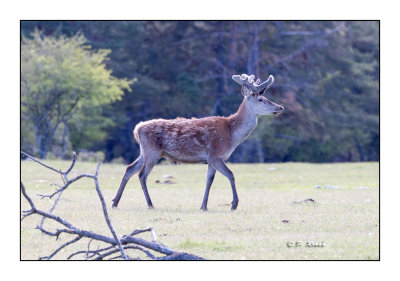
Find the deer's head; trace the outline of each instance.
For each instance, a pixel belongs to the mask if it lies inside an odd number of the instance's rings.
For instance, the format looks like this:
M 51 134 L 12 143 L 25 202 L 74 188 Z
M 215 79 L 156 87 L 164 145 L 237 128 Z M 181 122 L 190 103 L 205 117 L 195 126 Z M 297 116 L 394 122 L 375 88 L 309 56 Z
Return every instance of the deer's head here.
M 254 75 L 241 74 L 243 75 L 233 75 L 232 79 L 239 84 L 242 85 L 242 93 L 246 100 L 246 103 L 253 112 L 258 115 L 266 115 L 277 114 L 283 111 L 284 107 L 269 100 L 263 95 L 266 91 L 272 84 L 274 82 L 274 78 L 271 74 L 266 81 L 260 84 L 260 79 L 257 79 L 257 81 L 254 81 L 255 77 Z

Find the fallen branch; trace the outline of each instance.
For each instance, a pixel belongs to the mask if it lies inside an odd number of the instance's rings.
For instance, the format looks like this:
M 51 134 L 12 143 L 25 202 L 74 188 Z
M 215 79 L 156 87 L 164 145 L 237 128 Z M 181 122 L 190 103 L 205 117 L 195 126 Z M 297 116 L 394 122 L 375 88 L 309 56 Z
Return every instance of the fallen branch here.
M 39 257 L 39 260 L 49 260 L 55 256 L 59 251 L 84 238 L 89 239 L 87 249 L 74 252 L 67 257 L 68 260 L 78 255 L 84 255 L 86 260 L 95 259 L 93 260 L 113 259 L 136 260 L 141 258 L 135 258 L 127 255 L 126 250 L 135 250 L 145 254 L 147 258 L 154 260 L 202 260 L 202 258 L 197 256 L 172 250 L 156 241 L 155 231 L 152 227 L 144 229 L 137 229 L 130 233 L 119 238 L 112 225 L 100 187 L 98 180 L 98 175 L 101 163 L 99 162 L 94 174 L 82 174 L 70 179 L 68 177 L 69 172 L 73 169 L 76 161 L 76 155 L 75 153 L 70 167 L 65 172 L 58 170 L 43 163 L 39 160 L 26 153 L 21 151 L 24 156 L 61 175 L 64 185 L 59 187 L 55 192 L 49 195 L 43 194 L 36 194 L 41 198 L 51 198 L 58 194 L 57 198 L 51 207 L 48 212 L 37 209 L 33 201 L 26 192 L 25 187 L 21 181 L 21 193 L 28 202 L 31 209 L 22 211 L 21 220 L 31 215 L 38 215 L 42 217 L 41 223 L 36 228 L 44 234 L 50 236 L 55 236 L 57 241 L 61 234 L 70 235 L 74 238 L 63 244 L 47 256 Z M 85 177 L 93 179 L 96 190 L 102 206 L 103 215 L 105 219 L 112 236 L 110 237 L 76 227 L 63 218 L 52 214 L 56 207 L 62 194 L 70 185 L 83 177 Z M 64 227 L 51 231 L 44 228 L 43 226 L 45 219 L 49 219 L 58 223 Z M 105 246 L 96 250 L 91 250 L 90 246 L 93 240 L 107 244 Z M 148 241 L 134 236 L 144 232 L 151 232 L 152 241 Z M 156 256 L 152 251 L 164 255 L 162 256 Z

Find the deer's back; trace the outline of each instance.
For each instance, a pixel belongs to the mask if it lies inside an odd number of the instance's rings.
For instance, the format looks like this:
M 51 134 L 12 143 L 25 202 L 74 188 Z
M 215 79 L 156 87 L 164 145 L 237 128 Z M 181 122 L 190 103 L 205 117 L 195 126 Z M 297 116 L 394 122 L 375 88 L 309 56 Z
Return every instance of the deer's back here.
M 179 118 L 171 120 L 157 119 L 139 123 L 135 128 L 134 133 L 136 139 L 142 147 L 147 146 L 152 149 L 157 149 L 162 151 L 163 155 L 175 161 L 192 163 L 201 162 L 206 162 L 210 152 L 222 157 L 230 151 L 231 135 L 227 117 L 207 117 L 199 119 L 189 119 Z

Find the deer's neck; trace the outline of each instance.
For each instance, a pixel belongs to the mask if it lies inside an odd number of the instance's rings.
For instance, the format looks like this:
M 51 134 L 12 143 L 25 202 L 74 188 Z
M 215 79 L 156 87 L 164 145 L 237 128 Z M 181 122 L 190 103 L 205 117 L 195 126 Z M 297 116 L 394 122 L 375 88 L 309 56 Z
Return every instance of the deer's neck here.
M 235 147 L 244 141 L 251 133 L 257 125 L 257 116 L 249 107 L 246 102 L 246 99 L 244 99 L 237 112 L 230 116 L 231 124 L 232 143 Z

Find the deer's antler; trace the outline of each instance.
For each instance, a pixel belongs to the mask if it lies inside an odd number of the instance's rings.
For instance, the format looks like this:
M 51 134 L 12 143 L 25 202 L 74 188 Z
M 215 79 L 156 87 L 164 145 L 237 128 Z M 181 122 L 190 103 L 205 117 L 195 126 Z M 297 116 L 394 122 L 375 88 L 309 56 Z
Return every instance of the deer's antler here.
M 241 75 L 233 75 L 232 78 L 234 81 L 241 85 L 243 85 L 247 87 L 252 91 L 256 93 L 263 91 L 264 92 L 272 85 L 274 81 L 274 78 L 271 74 L 269 77 L 266 81 L 260 84 L 260 79 L 258 79 L 254 83 L 255 76 L 253 75 L 248 76 L 247 74 L 243 74 Z

